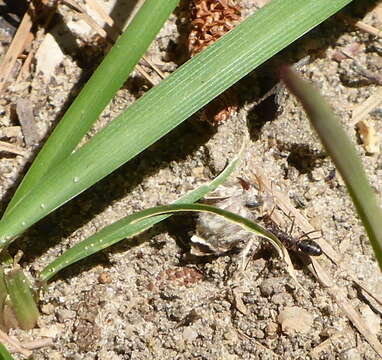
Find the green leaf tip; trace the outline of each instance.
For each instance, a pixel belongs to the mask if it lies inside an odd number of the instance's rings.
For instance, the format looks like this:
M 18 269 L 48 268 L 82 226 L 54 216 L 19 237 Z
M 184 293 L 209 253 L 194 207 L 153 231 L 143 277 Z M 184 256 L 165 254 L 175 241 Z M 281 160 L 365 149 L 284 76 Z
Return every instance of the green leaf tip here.
M 5 275 L 5 281 L 10 300 L 10 304 L 14 312 L 20 327 L 25 330 L 35 328 L 39 314 L 33 291 L 32 291 L 28 280 L 21 269 L 14 269 Z

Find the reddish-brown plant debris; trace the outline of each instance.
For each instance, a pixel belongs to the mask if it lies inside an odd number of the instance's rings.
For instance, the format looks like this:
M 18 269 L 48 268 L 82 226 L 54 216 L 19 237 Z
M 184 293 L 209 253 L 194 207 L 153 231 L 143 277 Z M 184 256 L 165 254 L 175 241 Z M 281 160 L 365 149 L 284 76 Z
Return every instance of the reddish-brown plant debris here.
M 240 8 L 228 0 L 193 0 L 191 3 L 191 24 L 192 28 L 189 37 L 189 50 L 191 57 L 195 55 L 210 45 L 234 27 L 240 19 Z M 238 110 L 238 102 L 236 94 L 232 91 L 227 91 L 218 98 L 213 101 L 205 107 L 204 116 L 207 120 L 215 124 L 219 123 L 233 116 Z
M 182 267 L 184 268 L 174 268 L 165 270 L 160 273 L 157 278 L 157 284 L 156 284 L 158 288 L 162 288 L 168 285 L 168 283 L 172 283 L 178 286 L 182 286 L 189 287 L 199 282 L 203 279 L 203 275 L 194 268 Z
M 226 0 L 193 0 L 191 3 L 191 20 L 192 29 L 189 36 L 189 50 L 192 57 L 210 45 L 234 27 L 236 23 L 240 20 L 240 11 L 239 7 Z

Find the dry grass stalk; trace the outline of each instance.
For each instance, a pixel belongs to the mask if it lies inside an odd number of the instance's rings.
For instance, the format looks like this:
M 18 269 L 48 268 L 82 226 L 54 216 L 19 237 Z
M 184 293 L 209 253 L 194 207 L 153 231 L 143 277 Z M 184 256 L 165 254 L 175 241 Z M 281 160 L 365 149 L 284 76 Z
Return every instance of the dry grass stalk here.
M 33 38 L 31 31 L 33 23 L 31 11 L 26 12 L 10 45 L 0 64 L 0 93 L 4 89 L 10 80 L 12 71 L 19 55 L 23 53 L 25 49 L 30 43 Z

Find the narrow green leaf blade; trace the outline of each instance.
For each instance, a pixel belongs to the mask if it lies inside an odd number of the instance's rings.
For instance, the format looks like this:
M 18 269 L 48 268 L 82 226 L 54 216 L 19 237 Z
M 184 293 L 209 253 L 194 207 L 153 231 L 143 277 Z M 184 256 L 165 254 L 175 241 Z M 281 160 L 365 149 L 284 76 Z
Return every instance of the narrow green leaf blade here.
M 118 221 L 104 228 L 100 231 L 82 242 L 69 249 L 47 266 L 43 270 L 40 275 L 40 280 L 44 283 L 54 276 L 61 270 L 72 264 L 89 256 L 118 242 L 123 239 L 135 236 L 150 228 L 157 223 L 169 217 L 171 215 L 161 215 L 142 220 L 135 224 L 126 224 L 124 219 Z M 174 202 L 175 204 L 190 203 L 197 201 L 216 189 L 220 185 L 225 181 L 238 165 L 240 157 L 245 146 L 243 146 L 237 157 L 233 159 L 229 165 L 225 168 L 223 172 L 207 185 L 203 185 L 180 198 Z
M 177 213 L 182 212 L 207 212 L 222 216 L 227 220 L 241 226 L 248 231 L 253 232 L 271 242 L 284 258 L 286 251 L 281 242 L 271 233 L 261 226 L 244 217 L 219 208 L 203 204 L 181 204 L 176 204 L 151 208 L 128 216 L 107 228 L 105 232 L 101 231 L 93 236 L 87 239 L 69 250 L 42 272 L 41 279 L 46 280 L 50 278 L 52 273 L 57 273 L 58 269 L 54 266 L 66 266 L 75 261 L 73 255 L 78 259 L 87 257 L 95 252 L 107 247 L 118 241 L 123 237 L 130 237 L 135 236 L 142 232 L 141 228 L 142 224 L 147 227 L 147 221 L 155 219 L 160 215 Z M 110 235 L 105 238 L 106 232 Z

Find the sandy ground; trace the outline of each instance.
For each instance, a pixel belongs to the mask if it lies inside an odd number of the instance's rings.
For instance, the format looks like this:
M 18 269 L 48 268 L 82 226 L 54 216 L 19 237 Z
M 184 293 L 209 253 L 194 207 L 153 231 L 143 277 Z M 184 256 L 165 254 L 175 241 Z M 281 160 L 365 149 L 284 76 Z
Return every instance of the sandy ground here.
M 239 278 L 234 281 L 231 270 L 233 255 L 198 259 L 188 257 L 190 233 L 195 227 L 195 217 L 186 214 L 164 222 L 133 241 L 124 241 L 64 271 L 52 280 L 41 296 L 40 306 L 42 314 L 37 329 L 27 332 L 12 329 L 11 333 L 23 342 L 48 336 L 55 338 L 53 346 L 35 350 L 35 359 L 306 359 L 379 359 L 378 355 L 356 329 L 327 289 L 314 278 L 298 257 L 292 256 L 300 284 L 306 291 L 301 290 L 287 272 L 285 264 L 266 244 L 260 245 Z M 295 99 L 282 88 L 276 105 L 274 95 L 255 107 L 260 97 L 273 86 L 274 61 L 246 77 L 233 88 L 242 103 L 237 115 L 215 128 L 199 120 L 200 114 L 194 116 L 136 158 L 36 225 L 14 244 L 12 252 L 20 248 L 26 253 L 20 264 L 32 274 L 40 270 L 63 251 L 114 221 L 135 211 L 160 204 L 167 204 L 186 192 L 213 179 L 237 152 L 246 133 L 251 138 L 236 174 L 254 183 L 254 174 L 260 169 L 265 178 L 282 191 L 315 228 L 322 230 L 324 239 L 341 255 L 341 265 L 335 265 L 323 255 L 318 261 L 332 277 L 346 299 L 360 314 L 372 334 L 381 338 L 380 306 L 352 281 L 348 274 L 353 273 L 367 284 L 372 293 L 380 295 L 382 288 L 381 276 L 364 230 L 357 217 L 342 180 L 311 129 L 304 113 Z M 374 154 L 367 153 L 356 132 L 352 111 L 378 90 L 378 84 L 360 74 L 360 67 L 376 74 L 381 67 L 381 40 L 346 24 L 340 18 L 333 18 L 298 41 L 279 57 L 294 63 L 310 54 L 308 63 L 299 67 L 299 72 L 318 88 L 335 110 L 348 134 L 354 142 L 378 197 L 382 187 L 380 146 Z M 40 137 L 44 136 L 59 118 L 88 75 L 99 53 L 90 45 L 81 50 L 73 45 L 65 49 L 62 63 L 47 83 L 41 74 L 34 73 L 28 81 L 10 87 L 0 102 L 2 127 L 19 125 L 8 111 L 20 96 L 27 96 L 33 104 Z M 146 54 L 167 76 L 183 61 L 187 26 L 186 7 L 177 10 Z M 151 86 L 135 71 L 91 132 L 91 136 L 147 90 Z M 0 160 L 2 204 L 3 209 L 36 149 L 29 145 L 27 156 L 3 154 Z M 382 109 L 378 107 L 366 118 L 371 128 L 380 134 Z M 364 19 L 380 29 L 382 18 L 380 9 L 377 14 Z M 242 2 L 245 14 L 255 11 L 251 2 Z M 341 55 L 341 51 L 353 53 L 356 60 Z M 64 12 L 64 19 L 70 20 L 69 14 Z M 86 49 L 90 56 L 80 56 Z

